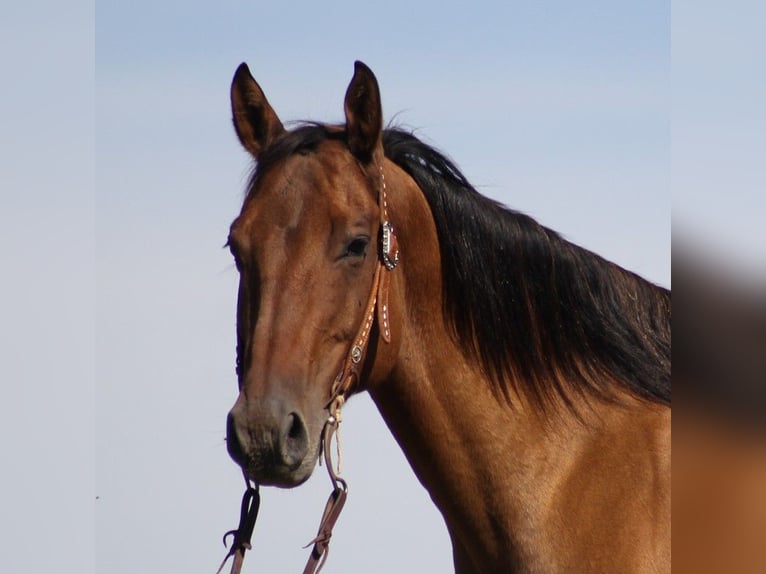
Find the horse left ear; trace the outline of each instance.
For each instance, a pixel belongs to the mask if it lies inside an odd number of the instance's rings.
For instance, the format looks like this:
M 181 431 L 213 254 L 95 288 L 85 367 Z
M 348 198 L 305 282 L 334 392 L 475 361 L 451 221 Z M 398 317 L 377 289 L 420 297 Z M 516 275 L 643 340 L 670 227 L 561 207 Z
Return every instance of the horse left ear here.
M 234 126 L 241 143 L 253 156 L 256 160 L 264 149 L 281 134 L 285 131 L 283 125 L 267 100 L 261 88 L 253 78 L 246 63 L 242 63 L 238 68 L 233 79 L 231 89 L 231 102 Z
M 352 153 L 362 161 L 367 162 L 371 160 L 376 151 L 382 150 L 382 111 L 379 87 L 376 78 L 370 69 L 362 62 L 356 60 L 354 75 L 348 87 L 346 92 L 344 105 L 348 138 L 348 145 Z

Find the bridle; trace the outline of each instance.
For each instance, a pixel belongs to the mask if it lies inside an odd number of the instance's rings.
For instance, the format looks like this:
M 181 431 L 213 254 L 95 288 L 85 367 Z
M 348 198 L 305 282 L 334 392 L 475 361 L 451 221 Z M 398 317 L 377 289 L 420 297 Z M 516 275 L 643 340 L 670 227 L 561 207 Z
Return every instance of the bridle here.
M 379 251 L 372 286 L 361 324 L 331 390 L 331 397 L 326 406 L 329 414 L 323 428 L 320 445 L 320 466 L 323 458 L 333 487 L 321 518 L 317 534 L 306 547 L 313 545 L 303 574 L 316 574 L 321 570 L 327 558 L 332 531 L 346 501 L 348 490 L 347 482 L 340 477 L 341 456 L 340 435 L 341 412 L 346 400 L 360 386 L 361 372 L 367 352 L 373 325 L 377 316 L 380 336 L 386 343 L 390 343 L 391 335 L 389 299 L 390 272 L 394 270 L 399 260 L 398 241 L 388 217 L 387 188 L 382 166 L 378 164 L 380 179 L 378 198 L 380 213 Z M 251 548 L 251 539 L 260 506 L 259 487 L 245 475 L 246 489 L 242 499 L 239 526 L 224 535 L 224 546 L 229 536 L 233 536 L 232 544 L 216 574 L 220 574 L 229 558 L 234 557 L 230 574 L 240 574 L 245 552 Z M 331 449 L 333 438 L 336 442 L 338 459 L 337 470 L 332 460 Z

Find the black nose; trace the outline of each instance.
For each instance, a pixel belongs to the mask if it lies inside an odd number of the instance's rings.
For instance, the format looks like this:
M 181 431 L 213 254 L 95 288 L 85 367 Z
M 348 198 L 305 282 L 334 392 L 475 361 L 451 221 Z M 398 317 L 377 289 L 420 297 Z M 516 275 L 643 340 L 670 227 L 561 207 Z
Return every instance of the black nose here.
M 280 424 L 268 423 L 263 416 L 250 427 L 247 423 L 239 420 L 242 413 L 232 409 L 227 418 L 226 440 L 228 453 L 236 463 L 245 468 L 254 461 L 257 467 L 266 469 L 272 465 L 294 469 L 301 465 L 309 451 L 309 444 L 307 428 L 302 416 L 296 412 L 292 412 L 282 417 Z

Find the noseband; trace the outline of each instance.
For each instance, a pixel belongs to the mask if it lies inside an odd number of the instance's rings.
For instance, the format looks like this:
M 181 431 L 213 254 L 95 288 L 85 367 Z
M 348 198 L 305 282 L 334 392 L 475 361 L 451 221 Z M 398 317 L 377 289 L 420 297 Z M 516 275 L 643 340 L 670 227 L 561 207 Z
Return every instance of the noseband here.
M 367 353 L 372 327 L 377 316 L 381 338 L 388 344 L 391 340 L 389 298 L 390 272 L 394 270 L 399 260 L 398 242 L 393 227 L 388 219 L 387 189 L 382 165 L 379 165 L 380 183 L 378 198 L 380 213 L 379 252 L 371 289 L 361 325 L 346 356 L 342 368 L 331 389 L 331 397 L 326 406 L 330 415 L 324 424 L 320 445 L 320 466 L 323 457 L 333 488 L 325 507 L 316 536 L 306 547 L 313 546 L 303 574 L 319 573 L 327 558 L 332 531 L 346 501 L 348 490 L 347 482 L 339 476 L 341 468 L 341 453 L 339 428 L 341 421 L 341 410 L 347 399 L 360 385 L 361 373 Z M 232 544 L 216 574 L 220 574 L 229 557 L 234 557 L 230 574 L 240 574 L 245 552 L 251 548 L 250 541 L 257 517 L 260 504 L 259 488 L 245 475 L 246 489 L 242 500 L 240 521 L 237 529 L 224 534 L 224 546 L 229 535 L 233 536 Z M 336 441 L 338 459 L 337 472 L 332 460 L 331 447 L 333 437 Z

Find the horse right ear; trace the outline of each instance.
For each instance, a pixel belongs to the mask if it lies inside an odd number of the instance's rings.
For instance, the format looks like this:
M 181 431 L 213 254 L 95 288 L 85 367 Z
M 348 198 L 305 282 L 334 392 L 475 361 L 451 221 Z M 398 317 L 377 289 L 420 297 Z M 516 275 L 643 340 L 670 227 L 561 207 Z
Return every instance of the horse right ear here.
M 356 61 L 354 75 L 347 89 L 344 104 L 349 148 L 356 157 L 365 162 L 370 161 L 376 153 L 382 153 L 382 113 L 380 93 L 377 81 L 373 73 L 364 63 Z
M 242 63 L 238 68 L 233 79 L 231 89 L 231 101 L 234 127 L 242 145 L 257 159 L 260 153 L 278 136 L 285 131 L 281 122 L 267 100 L 261 88 L 253 78 L 246 63 Z

